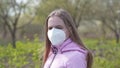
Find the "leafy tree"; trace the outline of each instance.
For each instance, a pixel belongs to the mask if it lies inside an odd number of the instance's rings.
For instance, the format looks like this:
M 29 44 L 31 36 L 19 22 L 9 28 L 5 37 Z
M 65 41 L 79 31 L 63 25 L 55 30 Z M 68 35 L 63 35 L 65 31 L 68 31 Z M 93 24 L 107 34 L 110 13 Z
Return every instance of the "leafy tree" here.
M 103 30 L 104 31 L 106 27 L 110 29 L 114 34 L 116 39 L 116 42 L 119 43 L 120 35 L 120 22 L 119 18 L 120 20 L 119 16 L 119 12 L 118 12 L 120 8 L 119 9 L 120 3 L 120 1 L 118 0 L 104 0 L 106 1 L 101 1 L 97 2 L 96 0 L 97 5 L 94 7 L 91 8 L 95 11 L 94 12 L 93 14 L 94 14 L 93 18 L 101 21 L 102 22 L 102 26 Z
M 20 28 L 30 23 L 30 21 L 31 23 L 34 17 L 33 13 L 32 15 L 31 13 L 32 17 L 31 15 L 32 18 L 27 22 L 29 23 L 19 26 L 17 25 L 21 22 L 19 21 L 21 17 L 22 15 L 23 17 L 23 14 L 27 13 L 25 12 L 30 13 L 27 11 L 30 11 L 28 7 L 30 2 L 28 0 L 26 3 L 22 1 L 18 2 L 16 1 L 18 0 L 0 0 L 0 18 L 1 22 L 0 23 L 4 24 L 3 25 L 5 34 L 6 34 L 6 30 L 8 30 L 9 31 L 12 38 L 12 44 L 15 49 L 16 47 L 16 33 L 18 29 L 19 28 Z
M 37 14 L 40 16 L 36 17 L 43 22 L 45 22 L 45 20 L 48 14 L 52 11 L 56 9 L 62 8 L 66 10 L 71 13 L 72 16 L 76 24 L 77 29 L 78 28 L 82 19 L 82 18 L 86 16 L 86 18 L 88 13 L 90 13 L 88 11 L 90 7 L 91 3 L 91 1 L 89 0 L 73 0 L 75 1 L 71 0 L 41 0 L 40 4 L 39 5 Z

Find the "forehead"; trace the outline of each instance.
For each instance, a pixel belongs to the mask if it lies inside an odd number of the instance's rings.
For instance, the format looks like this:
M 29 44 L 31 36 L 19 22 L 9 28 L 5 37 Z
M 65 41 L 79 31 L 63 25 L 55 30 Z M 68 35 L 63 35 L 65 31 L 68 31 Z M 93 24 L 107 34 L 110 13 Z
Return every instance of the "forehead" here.
M 55 26 L 60 25 L 64 27 L 65 27 L 65 25 L 62 19 L 56 16 L 52 16 L 54 17 L 50 17 L 48 20 L 48 27 L 52 27 Z

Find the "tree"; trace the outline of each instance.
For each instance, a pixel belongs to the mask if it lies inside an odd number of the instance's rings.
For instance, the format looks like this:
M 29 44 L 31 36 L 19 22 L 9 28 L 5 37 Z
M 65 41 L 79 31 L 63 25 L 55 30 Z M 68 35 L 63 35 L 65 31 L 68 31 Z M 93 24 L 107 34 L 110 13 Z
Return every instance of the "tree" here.
M 25 3 L 22 1 L 21 2 L 17 2 L 17 0 L 1 0 L 0 3 L 0 18 L 2 21 L 1 22 L 4 26 L 4 30 L 6 30 L 7 28 L 10 33 L 12 40 L 13 49 L 14 48 L 16 48 L 16 35 L 17 29 L 26 25 L 26 24 L 19 27 L 18 26 L 19 22 L 20 24 L 19 20 L 23 14 L 25 14 L 26 11 L 30 11 L 26 8 L 28 8 L 29 2 Z M 33 16 L 31 20 L 30 18 L 30 21 L 27 23 L 29 23 L 33 20 Z M 5 32 L 6 34 L 6 31 Z
M 119 31 L 120 27 L 120 26 L 119 22 L 120 24 L 119 15 L 117 12 L 120 8 L 119 9 L 120 3 L 120 1 L 118 0 L 106 0 L 104 1 L 95 2 L 97 3 L 96 7 L 98 8 L 93 7 L 94 11 L 95 11 L 94 16 L 94 17 L 92 18 L 97 19 L 102 21 L 102 25 L 104 25 L 103 30 L 104 32 L 105 27 L 109 28 L 114 34 L 116 39 L 116 43 L 119 43 L 120 37 L 120 31 L 119 33 L 120 29 Z M 103 9 L 100 9 L 101 8 Z
M 82 19 L 82 18 L 86 16 L 87 18 L 87 14 L 90 12 L 88 12 L 91 4 L 91 1 L 89 0 L 41 0 L 40 4 L 38 8 L 39 9 L 37 13 L 38 14 L 38 18 L 43 22 L 45 22 L 45 19 L 50 12 L 56 9 L 61 8 L 65 9 L 66 10 L 71 13 L 72 16 L 76 24 L 77 29 L 78 28 Z
M 106 29 L 108 28 L 110 30 L 115 34 L 117 44 L 119 42 L 120 32 L 120 18 L 119 13 L 116 13 L 116 11 L 120 10 L 119 5 L 120 7 L 120 1 L 118 0 L 41 0 L 38 12 L 36 13 L 40 16 L 37 17 L 43 22 L 45 22 L 45 19 L 49 13 L 55 9 L 60 8 L 61 8 L 65 9 L 71 13 L 74 20 L 76 24 L 77 29 L 79 27 L 82 20 L 98 20 L 102 22 L 101 25 L 102 31 L 104 35 L 104 38 L 106 33 L 107 33 Z

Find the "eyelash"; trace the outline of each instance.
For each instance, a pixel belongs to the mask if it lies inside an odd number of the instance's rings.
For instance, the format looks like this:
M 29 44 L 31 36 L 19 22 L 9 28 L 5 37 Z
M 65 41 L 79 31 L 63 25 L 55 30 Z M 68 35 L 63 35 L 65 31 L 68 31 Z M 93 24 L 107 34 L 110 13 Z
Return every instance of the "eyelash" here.
M 51 27 L 47 28 L 50 30 L 53 28 Z
M 62 29 L 62 27 L 55 27 L 58 29 Z

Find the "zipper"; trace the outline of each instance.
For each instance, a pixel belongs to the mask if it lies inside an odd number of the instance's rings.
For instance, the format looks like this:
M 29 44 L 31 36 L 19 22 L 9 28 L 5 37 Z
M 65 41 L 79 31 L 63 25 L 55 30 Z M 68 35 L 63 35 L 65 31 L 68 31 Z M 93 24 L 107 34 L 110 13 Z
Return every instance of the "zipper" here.
M 54 56 L 49 66 L 49 68 L 51 68 L 53 62 L 57 54 L 58 50 L 56 47 L 52 47 L 52 51 L 54 55 Z
M 53 62 L 58 52 L 58 49 L 56 47 L 52 47 L 52 51 L 54 55 L 54 56 L 48 68 L 51 68 Z M 62 47 L 60 51 L 62 52 L 62 49 L 67 46 L 69 44 L 73 42 L 71 41 L 67 43 L 64 45 L 64 47 Z

